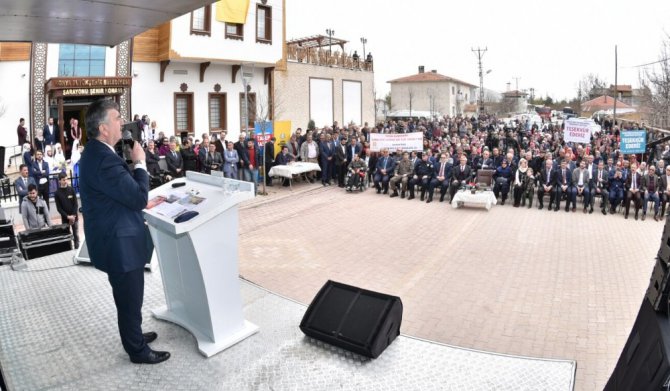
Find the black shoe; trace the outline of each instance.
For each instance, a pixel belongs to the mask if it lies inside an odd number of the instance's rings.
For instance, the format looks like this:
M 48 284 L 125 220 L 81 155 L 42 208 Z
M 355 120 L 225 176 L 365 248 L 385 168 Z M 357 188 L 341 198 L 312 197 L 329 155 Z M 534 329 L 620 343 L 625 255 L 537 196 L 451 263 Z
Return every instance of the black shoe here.
M 624 218 L 625 216 L 625 219 L 628 219 L 628 214 L 625 214 Z
M 538 210 L 542 210 L 543 209 L 543 205 L 539 205 Z
M 156 340 L 158 336 L 156 332 L 146 332 L 148 333 L 143 333 L 143 335 L 145 342 L 146 343 L 148 344 Z
M 593 213 L 594 210 L 593 207 L 590 207 L 589 210 L 589 214 Z
M 638 219 L 638 213 L 636 212 L 634 217 L 637 222 Z
M 379 188 L 377 188 L 377 194 L 380 194 L 381 193 L 381 189 Z
M 416 197 L 412 194 L 410 194 L 410 196 L 406 199 L 411 200 L 415 198 Z
M 439 201 L 442 202 L 444 201 L 445 195 L 443 195 L 445 194 L 441 195 Z
M 555 207 L 554 210 L 556 212 L 558 212 L 559 211 L 559 207 Z
M 425 195 L 423 194 L 421 194 L 420 199 L 420 201 L 424 201 L 425 197 Z
M 642 219 L 640 220 L 645 221 L 646 217 L 646 214 L 643 214 L 642 217 Z
M 505 199 L 502 199 L 501 204 L 501 205 L 505 205 Z
M 401 199 L 404 199 L 406 194 L 403 190 L 401 193 Z
M 432 201 L 432 197 L 429 197 L 426 202 L 427 203 L 433 202 Z
M 271 187 L 275 186 L 271 183 L 267 183 L 266 186 Z
M 388 189 L 385 189 L 383 192 L 384 195 L 388 194 Z
M 167 360 L 171 357 L 169 352 L 159 351 L 150 350 L 147 356 L 140 358 L 136 358 L 130 357 L 130 361 L 137 364 L 157 364 Z
M 605 208 L 602 208 L 601 211 L 603 215 L 607 215 L 607 212 Z
M 397 192 L 393 192 L 390 196 L 390 198 L 398 197 L 398 193 Z

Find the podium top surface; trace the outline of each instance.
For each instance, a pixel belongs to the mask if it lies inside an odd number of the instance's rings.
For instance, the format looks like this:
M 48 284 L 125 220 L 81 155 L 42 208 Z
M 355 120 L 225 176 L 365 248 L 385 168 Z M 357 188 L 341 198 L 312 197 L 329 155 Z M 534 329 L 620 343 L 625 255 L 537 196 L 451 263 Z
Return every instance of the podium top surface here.
M 186 233 L 205 223 L 218 215 L 244 201 L 255 198 L 253 183 L 188 171 L 185 178 L 179 178 L 169 182 L 149 192 L 149 205 L 143 210 L 145 218 L 150 225 L 175 235 Z M 174 219 L 177 214 L 187 210 L 196 211 L 200 214 L 185 222 L 175 224 Z M 172 186 L 176 183 L 185 183 L 177 188 Z

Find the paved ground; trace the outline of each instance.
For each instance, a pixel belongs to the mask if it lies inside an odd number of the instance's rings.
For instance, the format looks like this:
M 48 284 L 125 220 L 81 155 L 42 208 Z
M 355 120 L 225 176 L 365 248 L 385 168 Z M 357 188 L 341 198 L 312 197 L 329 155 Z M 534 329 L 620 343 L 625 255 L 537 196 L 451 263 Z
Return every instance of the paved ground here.
M 663 222 L 626 220 L 620 215 L 610 215 L 539 211 L 496 205 L 489 213 L 485 209 L 465 208 L 455 210 L 445 203 L 434 202 L 430 204 L 378 195 L 372 189 L 360 194 L 349 194 L 336 187 L 324 188 L 320 185 L 297 184 L 292 192 L 286 188 L 271 188 L 269 196 L 261 196 L 245 204 L 241 212 L 240 272 L 243 277 L 275 292 L 308 304 L 325 281 L 329 279 L 400 296 L 405 304 L 402 333 L 458 346 L 516 355 L 577 360 L 576 390 L 600 390 L 608 379 L 629 333 L 646 290 L 663 229 Z

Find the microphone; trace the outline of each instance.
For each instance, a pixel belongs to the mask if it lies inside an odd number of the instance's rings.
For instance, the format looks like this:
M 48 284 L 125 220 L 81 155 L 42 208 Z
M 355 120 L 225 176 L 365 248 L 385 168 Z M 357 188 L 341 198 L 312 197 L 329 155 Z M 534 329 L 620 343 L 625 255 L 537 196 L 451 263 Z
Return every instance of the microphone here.
M 132 148 L 134 145 L 134 141 L 132 136 L 132 132 L 129 130 L 127 129 L 122 132 L 122 140 L 123 144 L 130 146 Z

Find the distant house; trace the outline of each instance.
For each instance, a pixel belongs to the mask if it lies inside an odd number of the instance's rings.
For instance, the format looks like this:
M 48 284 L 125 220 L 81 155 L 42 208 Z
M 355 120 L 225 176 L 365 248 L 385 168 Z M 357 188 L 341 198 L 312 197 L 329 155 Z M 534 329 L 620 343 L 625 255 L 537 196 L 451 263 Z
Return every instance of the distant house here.
M 502 102 L 504 110 L 503 111 L 510 113 L 524 113 L 527 111 L 528 103 L 528 93 L 521 91 L 515 90 L 503 92 L 502 95 Z
M 391 85 L 392 108 L 390 112 L 401 111 L 407 111 L 412 116 L 416 116 L 414 112 L 428 112 L 431 116 L 440 115 L 455 115 L 463 113 L 464 104 L 473 103 L 476 99 L 476 90 L 478 86 L 447 76 L 440 74 L 435 70 L 428 72 L 424 72 L 424 66 L 419 66 L 417 74 L 388 81 Z

